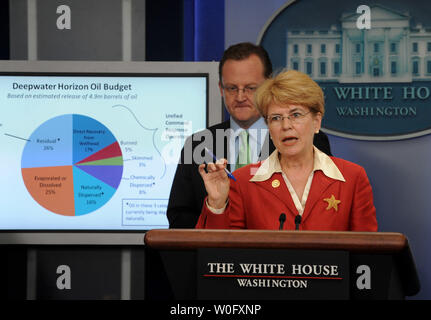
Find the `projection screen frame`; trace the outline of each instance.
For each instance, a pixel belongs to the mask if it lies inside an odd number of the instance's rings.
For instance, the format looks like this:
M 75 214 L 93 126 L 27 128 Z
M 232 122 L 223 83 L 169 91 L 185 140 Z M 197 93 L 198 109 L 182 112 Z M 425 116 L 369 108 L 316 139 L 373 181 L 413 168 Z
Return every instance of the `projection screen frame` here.
M 94 76 L 102 75 L 135 76 L 142 74 L 173 74 L 171 76 L 189 74 L 208 74 L 208 102 L 207 125 L 209 126 L 219 123 L 223 120 L 223 114 L 222 101 L 218 84 L 218 62 L 150 62 L 90 61 L 28 61 L 6 60 L 0 62 L 0 74 L 41 74 L 61 76 L 84 74 Z M 144 245 L 145 230 L 0 230 L 0 245 L 106 245 L 110 246 L 137 245 Z

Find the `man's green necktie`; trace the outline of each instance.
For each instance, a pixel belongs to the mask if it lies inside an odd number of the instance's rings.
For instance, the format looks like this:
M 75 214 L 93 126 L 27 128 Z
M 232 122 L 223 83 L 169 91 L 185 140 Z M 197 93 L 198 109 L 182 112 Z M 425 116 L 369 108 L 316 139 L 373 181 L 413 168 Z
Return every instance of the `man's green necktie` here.
M 243 129 L 239 135 L 239 151 L 235 169 L 241 168 L 242 167 L 250 163 L 251 163 L 250 149 L 249 140 L 249 135 L 247 131 Z

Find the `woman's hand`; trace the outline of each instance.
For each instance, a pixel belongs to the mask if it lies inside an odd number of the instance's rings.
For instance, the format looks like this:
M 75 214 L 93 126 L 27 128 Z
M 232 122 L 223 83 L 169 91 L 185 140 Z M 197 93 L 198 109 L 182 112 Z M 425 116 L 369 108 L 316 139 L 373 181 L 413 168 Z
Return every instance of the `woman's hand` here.
M 224 207 L 227 201 L 230 187 L 230 182 L 228 177 L 224 169 L 226 168 L 227 164 L 227 159 L 221 159 L 215 163 L 209 163 L 207 166 L 207 172 L 205 172 L 205 164 L 201 164 L 199 167 L 199 172 L 204 182 L 205 187 L 208 195 L 207 202 L 208 200 L 208 205 L 215 209 L 219 209 Z

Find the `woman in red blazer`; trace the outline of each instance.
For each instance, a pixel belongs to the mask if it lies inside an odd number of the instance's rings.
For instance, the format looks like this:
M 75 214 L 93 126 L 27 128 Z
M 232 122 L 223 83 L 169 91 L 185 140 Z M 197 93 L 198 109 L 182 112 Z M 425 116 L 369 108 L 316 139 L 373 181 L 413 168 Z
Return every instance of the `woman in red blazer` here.
M 223 229 L 280 229 L 351 231 L 377 231 L 376 211 L 373 202 L 372 190 L 364 169 L 358 165 L 338 158 L 328 156 L 313 146 L 313 135 L 320 130 L 324 109 L 324 98 L 322 89 L 308 76 L 300 72 L 291 70 L 265 81 L 256 92 L 255 102 L 258 109 L 266 121 L 276 149 L 267 160 L 240 168 L 233 173 L 237 181 L 229 180 L 224 170 L 227 162 L 225 159 L 215 164 L 208 164 L 206 172 L 204 164 L 199 167 L 199 171 L 204 181 L 208 196 L 202 209 L 196 228 Z

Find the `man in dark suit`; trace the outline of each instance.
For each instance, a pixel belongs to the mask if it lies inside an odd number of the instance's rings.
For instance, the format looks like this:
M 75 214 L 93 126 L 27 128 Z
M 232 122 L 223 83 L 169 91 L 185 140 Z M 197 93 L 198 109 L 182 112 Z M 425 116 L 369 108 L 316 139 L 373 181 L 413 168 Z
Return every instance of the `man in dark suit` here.
M 249 156 L 246 162 L 256 162 L 267 158 L 275 149 L 273 144 L 269 137 L 267 128 L 262 117 L 254 106 L 254 93 L 258 86 L 272 74 L 272 65 L 267 52 L 262 47 L 249 43 L 241 43 L 229 47 L 224 53 L 219 65 L 219 86 L 225 107 L 230 115 L 230 119 L 193 135 L 187 139 L 183 148 L 172 186 L 167 212 L 170 228 L 194 228 L 201 212 L 203 202 L 207 194 L 201 177 L 198 171 L 199 164 L 206 162 L 214 162 L 210 155 L 205 152 L 205 147 L 213 151 L 218 159 L 226 158 L 231 172 L 245 163 L 239 156 L 239 150 L 241 142 L 241 132 L 246 131 L 248 152 Z M 331 156 L 328 138 L 322 131 L 314 136 L 314 144 L 321 150 Z

